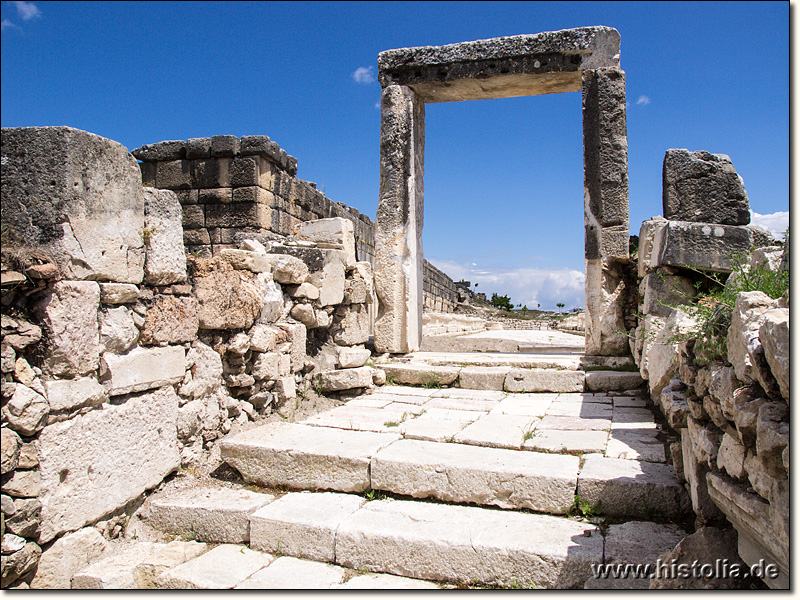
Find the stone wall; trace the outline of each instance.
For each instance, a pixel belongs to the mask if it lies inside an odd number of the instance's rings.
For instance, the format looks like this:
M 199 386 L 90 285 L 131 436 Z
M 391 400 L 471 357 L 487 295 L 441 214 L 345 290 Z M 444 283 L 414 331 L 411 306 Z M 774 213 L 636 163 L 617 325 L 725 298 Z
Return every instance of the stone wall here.
M 459 298 L 458 290 L 453 280 L 426 260 L 423 259 L 423 307 L 426 311 L 437 312 L 452 313 L 454 310 Z
M 789 317 L 788 294 L 776 300 L 759 291 L 739 292 L 730 315 L 718 306 L 711 318 L 715 320 L 716 334 L 727 343 L 723 357 L 713 356 L 702 347 L 710 333 L 700 333 L 698 308 L 693 301 L 696 287 L 709 273 L 728 279 L 726 286 L 734 285 L 732 254 L 738 253 L 751 256 L 743 270 L 752 273 L 758 267 L 776 272 L 788 268 L 782 247 L 770 246 L 752 250 L 771 242 L 771 236 L 764 230 L 749 226 L 749 205 L 743 184 L 727 156 L 681 150 L 668 150 L 664 165 L 664 218 L 654 218 L 642 224 L 638 262 L 640 278 L 639 311 L 643 316 L 631 334 L 631 348 L 643 378 L 648 380 L 651 397 L 681 440 L 671 448 L 675 470 L 689 489 L 698 524 L 729 523 L 737 530 L 739 556 L 751 566 L 762 559 L 780 568 L 780 578 L 763 580 L 772 588 L 788 588 L 789 560 Z
M 353 208 L 329 199 L 312 183 L 296 178 L 298 161 L 266 136 L 245 136 L 240 139 L 235 136 L 225 135 L 179 141 L 163 141 L 133 150 L 132 154 L 141 161 L 142 180 L 145 186 L 174 190 L 183 208 L 184 239 L 188 252 L 198 256 L 211 256 L 222 248 L 237 248 L 236 234 L 266 234 L 266 238 L 292 235 L 300 223 L 317 219 L 338 217 L 350 220 L 353 224 L 358 260 L 374 264 L 374 225 L 371 219 Z
M 328 392 L 371 387 L 382 373 L 364 365 L 368 359 L 369 307 L 373 299 L 371 264 L 357 260 L 353 221 L 336 217 L 302 223 L 292 237 L 261 243 L 245 229 L 236 248 L 223 243 L 205 257 L 185 255 L 183 225 L 184 209 L 174 191 L 143 186 L 137 162 L 120 144 L 80 130 L 63 127 L 2 129 L 2 505 L 4 532 L 2 586 L 32 580 L 40 557 L 58 552 L 60 536 L 89 525 L 109 538 L 117 535 L 129 507 L 178 468 L 192 466 L 226 433 L 282 407 L 292 407 L 314 387 Z

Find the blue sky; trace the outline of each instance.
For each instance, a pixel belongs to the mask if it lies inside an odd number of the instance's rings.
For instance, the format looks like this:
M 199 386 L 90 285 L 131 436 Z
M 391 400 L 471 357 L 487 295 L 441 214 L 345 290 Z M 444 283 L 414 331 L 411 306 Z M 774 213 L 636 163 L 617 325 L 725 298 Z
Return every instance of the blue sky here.
M 379 85 L 375 79 L 378 52 L 393 48 L 432 45 L 593 25 L 612 26 L 621 32 L 621 61 L 627 84 L 631 232 L 636 234 L 642 221 L 661 213 L 661 168 L 666 148 L 684 148 L 728 154 L 744 181 L 754 213 L 767 216 L 789 211 L 789 2 L 430 2 L 256 2 L 145 3 L 2 2 L 2 126 L 70 125 L 118 141 L 130 149 L 156 141 L 225 134 L 266 134 L 299 160 L 298 177 L 315 182 L 331 199 L 351 205 L 374 219 L 378 195 Z M 479 282 L 479 291 L 508 293 L 514 302 L 551 308 L 560 300 L 570 307 L 583 305 L 583 190 L 580 92 L 555 95 L 431 105 L 426 106 L 424 255 L 452 277 Z M 753 219 L 782 231 L 788 214 Z

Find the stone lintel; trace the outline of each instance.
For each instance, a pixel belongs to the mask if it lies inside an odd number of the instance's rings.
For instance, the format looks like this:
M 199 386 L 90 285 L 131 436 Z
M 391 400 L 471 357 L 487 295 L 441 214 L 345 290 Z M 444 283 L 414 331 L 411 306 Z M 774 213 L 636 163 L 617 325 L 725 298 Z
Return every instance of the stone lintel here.
M 580 70 L 611 66 L 618 67 L 620 35 L 615 29 L 606 27 L 585 27 L 551 32 L 479 40 L 435 47 L 431 46 L 390 50 L 378 54 L 379 80 L 382 86 L 405 85 L 412 87 L 425 103 L 497 98 L 575 91 L 580 90 Z

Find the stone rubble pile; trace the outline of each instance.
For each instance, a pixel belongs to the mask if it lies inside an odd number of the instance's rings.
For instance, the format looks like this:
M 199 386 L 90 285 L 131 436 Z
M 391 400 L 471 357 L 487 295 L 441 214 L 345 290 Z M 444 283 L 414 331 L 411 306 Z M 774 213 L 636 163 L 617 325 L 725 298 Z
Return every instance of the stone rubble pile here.
M 354 226 L 347 218 L 329 218 L 301 224 L 292 237 L 260 242 L 245 236 L 236 246 L 217 246 L 215 257 L 186 256 L 182 223 L 185 214 L 174 191 L 144 187 L 135 160 L 118 143 L 71 128 L 4 128 L 2 299 L 2 587 L 30 583 L 40 559 L 49 565 L 63 535 L 92 525 L 110 539 L 120 534 L 122 520 L 145 491 L 154 488 L 176 469 L 196 465 L 224 433 L 277 409 L 296 407 L 312 387 L 325 391 L 364 390 L 384 381 L 383 372 L 369 367 L 370 306 L 374 303 L 370 263 L 356 260 Z M 31 226 L 30 213 L 48 216 L 50 222 Z M 106 200 L 115 211 L 101 210 Z
M 737 295 L 730 325 L 721 320 L 723 338 L 727 329 L 727 361 L 707 363 L 694 347 L 699 315 L 691 305 L 701 270 L 726 276 L 735 268 L 730 255 L 737 253 L 752 256 L 745 269 L 752 271 L 759 264 L 772 271 L 789 268 L 782 260 L 784 248 L 770 245 L 772 238 L 766 231 L 749 225 L 749 204 L 742 182 L 727 156 L 681 150 L 668 150 L 664 163 L 664 218 L 655 218 L 642 224 L 638 267 L 641 278 L 639 311 L 643 316 L 631 334 L 631 349 L 643 378 L 648 380 L 651 396 L 682 440 L 671 447 L 675 469 L 688 487 L 699 525 L 729 520 L 738 533 L 738 554 L 751 566 L 763 558 L 779 566 L 782 575 L 776 580 L 764 579 L 772 587 L 788 587 L 789 559 L 789 320 L 788 291 L 782 299 L 773 299 L 760 291 L 741 292 Z M 730 275 L 728 285 L 741 274 Z

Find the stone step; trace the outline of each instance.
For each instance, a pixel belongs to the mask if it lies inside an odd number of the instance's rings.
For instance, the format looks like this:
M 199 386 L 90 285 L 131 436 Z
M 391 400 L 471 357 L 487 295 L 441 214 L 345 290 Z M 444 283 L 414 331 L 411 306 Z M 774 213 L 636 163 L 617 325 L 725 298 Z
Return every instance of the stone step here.
M 352 496 L 346 494 L 290 493 L 282 498 L 283 506 L 280 511 L 273 511 L 253 532 L 251 543 L 274 547 L 280 545 L 281 551 L 301 559 L 318 555 L 317 541 L 333 532 L 333 550 L 337 564 L 354 569 L 390 573 L 419 580 L 514 587 L 581 588 L 592 575 L 591 565 L 600 563 L 605 555 L 605 560 L 629 562 L 655 561 L 661 552 L 673 548 L 683 535 L 677 526 L 635 522 L 608 526 L 605 540 L 594 525 L 563 517 L 407 500 L 372 500 L 353 510 Z M 313 534 L 309 512 L 317 516 L 323 533 Z M 332 506 L 348 506 L 347 510 L 325 514 Z M 258 511 L 266 517 L 268 506 Z M 357 582 L 349 583 L 343 587 L 354 588 Z
M 363 492 L 372 489 L 419 498 L 432 498 L 446 502 L 482 504 L 508 509 L 522 508 L 561 515 L 571 507 L 576 494 L 599 512 L 613 516 L 653 519 L 678 517 L 686 510 L 687 495 L 670 465 L 637 460 L 642 453 L 655 454 L 665 447 L 653 436 L 655 424 L 646 422 L 648 410 L 632 407 L 612 408 L 611 397 L 591 396 L 596 402 L 542 399 L 549 413 L 541 419 L 529 413 L 541 413 L 540 402 L 519 402 L 537 397 L 525 395 L 496 401 L 491 413 L 458 409 L 448 403 L 392 428 L 418 435 L 420 427 L 404 429 L 403 425 L 435 423 L 457 432 L 448 440 L 401 438 L 401 434 L 380 433 L 328 426 L 275 423 L 224 439 L 221 445 L 223 459 L 242 474 L 246 481 L 266 486 L 315 491 Z M 480 399 L 433 397 L 425 404 L 439 402 L 488 402 Z M 472 413 L 471 422 L 451 417 L 452 413 Z M 381 423 L 380 408 L 363 408 L 377 413 L 372 421 Z M 636 413 L 619 422 L 611 421 L 618 414 Z M 609 451 L 615 456 L 634 455 L 637 459 L 608 457 Z M 584 454 L 588 451 L 606 449 L 606 454 Z M 334 414 L 347 406 L 328 411 Z M 503 410 L 521 413 L 507 415 Z

